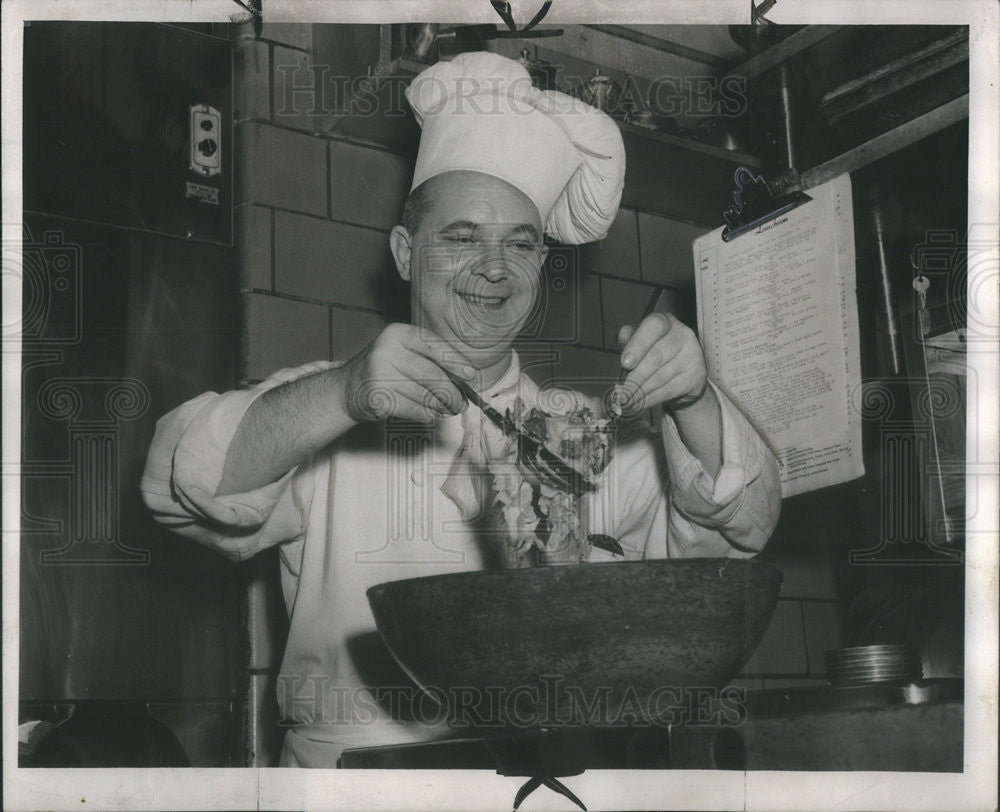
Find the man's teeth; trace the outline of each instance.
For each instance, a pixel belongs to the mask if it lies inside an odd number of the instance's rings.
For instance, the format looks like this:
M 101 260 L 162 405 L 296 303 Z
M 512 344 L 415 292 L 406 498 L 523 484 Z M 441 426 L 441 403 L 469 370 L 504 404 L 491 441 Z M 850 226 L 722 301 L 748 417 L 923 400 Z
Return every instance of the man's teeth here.
M 495 296 L 485 296 L 469 293 L 462 293 L 462 297 L 476 304 L 496 305 L 502 303 L 505 299 L 505 297 Z

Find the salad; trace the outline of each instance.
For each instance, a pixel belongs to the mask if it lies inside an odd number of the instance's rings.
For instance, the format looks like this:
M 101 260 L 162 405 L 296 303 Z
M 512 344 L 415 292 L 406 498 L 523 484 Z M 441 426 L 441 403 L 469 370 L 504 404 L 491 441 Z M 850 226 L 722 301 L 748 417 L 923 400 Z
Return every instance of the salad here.
M 504 533 L 502 554 L 506 567 L 523 567 L 538 564 L 561 564 L 580 563 L 587 558 L 591 544 L 580 516 L 578 496 L 538 479 L 517 462 L 517 439 L 512 437 L 507 440 L 502 456 L 489 462 L 495 495 L 495 505 L 501 514 Z M 518 397 L 506 414 L 518 429 L 530 435 L 568 463 L 582 476 L 592 480 L 604 471 L 611 459 L 611 433 L 608 429 L 608 420 L 599 419 L 587 405 L 573 408 L 562 414 L 551 414 L 535 406 L 529 407 Z

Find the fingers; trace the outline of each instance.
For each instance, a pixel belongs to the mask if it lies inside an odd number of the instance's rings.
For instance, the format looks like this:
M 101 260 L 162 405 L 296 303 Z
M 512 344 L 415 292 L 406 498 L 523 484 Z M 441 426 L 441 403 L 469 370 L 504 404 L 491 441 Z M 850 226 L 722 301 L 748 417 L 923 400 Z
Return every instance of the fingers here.
M 423 336 L 411 325 L 393 324 L 386 327 L 372 343 L 349 363 L 351 371 L 351 402 L 348 408 L 355 419 L 367 421 L 393 417 L 423 421 L 431 421 L 463 411 L 467 403 L 450 376 L 460 379 L 475 375 L 475 370 L 457 353 L 448 349 L 445 344 Z
M 623 349 L 635 331 L 635 326 L 626 324 L 620 328 L 617 337 L 617 342 L 619 349 Z
M 655 375 L 635 387 L 633 396 L 623 407 L 623 411 L 636 412 L 661 404 L 678 405 L 700 398 L 707 384 L 707 379 L 696 369 L 679 364 L 666 366 L 661 374 Z
M 365 420 L 377 420 L 389 418 L 409 419 L 424 422 L 432 422 L 460 412 L 467 405 L 455 389 L 448 391 L 447 387 L 452 386 L 438 369 L 437 375 L 442 377 L 433 381 L 426 379 L 414 379 L 396 371 L 370 379 L 350 392 L 352 413 Z
M 459 413 L 462 409 L 447 405 L 441 400 L 439 395 L 432 389 L 428 389 L 418 385 L 404 384 L 396 389 L 399 399 L 391 416 L 399 418 L 415 419 L 422 421 L 433 422 Z
M 681 337 L 678 330 L 672 336 L 673 320 L 669 315 L 656 313 L 644 319 L 637 329 L 623 328 L 619 333 L 619 339 L 625 338 L 621 362 L 623 368 L 629 370 L 622 384 L 620 406 L 624 412 L 634 413 L 644 408 L 644 403 L 649 401 L 650 379 L 663 371 L 664 365 L 671 361 L 681 349 L 682 342 L 670 340 Z M 659 387 L 658 382 L 653 388 Z
M 401 392 L 411 399 L 444 414 L 458 414 L 468 405 L 463 396 L 451 380 L 447 377 L 438 364 L 419 355 L 405 357 L 401 362 L 394 365 L 399 381 Z
M 629 336 L 623 348 L 621 363 L 623 367 L 630 370 L 634 368 L 656 343 L 672 329 L 676 321 L 672 315 L 657 312 L 647 316 Z M 623 331 L 619 332 L 620 339 Z
M 459 351 L 448 344 L 442 339 L 436 339 L 429 331 L 416 328 L 412 328 L 402 332 L 400 342 L 405 348 L 433 362 L 439 367 L 458 377 L 468 380 L 472 380 L 476 374 L 475 366 Z
M 638 386 L 644 386 L 654 376 L 666 374 L 668 369 L 675 361 L 684 349 L 684 341 L 672 340 L 673 336 L 669 335 L 663 337 L 645 352 L 633 366 L 626 380 Z
M 707 379 L 703 353 L 694 332 L 667 314 L 652 314 L 629 337 L 623 350 L 622 366 L 629 370 L 622 386 L 624 397 L 621 403 L 623 411 L 633 414 L 660 404 L 677 405 L 698 399 L 704 391 Z

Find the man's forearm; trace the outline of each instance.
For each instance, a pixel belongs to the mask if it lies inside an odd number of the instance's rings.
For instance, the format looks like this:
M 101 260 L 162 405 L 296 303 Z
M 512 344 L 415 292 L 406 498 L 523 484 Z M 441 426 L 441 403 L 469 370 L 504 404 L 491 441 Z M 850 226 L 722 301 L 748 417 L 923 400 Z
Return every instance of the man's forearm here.
M 677 427 L 679 436 L 690 451 L 702 464 L 706 472 L 714 478 L 719 472 L 722 462 L 722 423 L 721 408 L 714 390 L 708 385 L 700 399 L 688 405 L 668 410 L 668 419 L 672 416 Z
M 269 390 L 254 401 L 241 420 L 229 448 L 216 496 L 244 492 L 270 484 L 355 425 L 346 408 L 345 376 L 339 367 L 310 375 Z

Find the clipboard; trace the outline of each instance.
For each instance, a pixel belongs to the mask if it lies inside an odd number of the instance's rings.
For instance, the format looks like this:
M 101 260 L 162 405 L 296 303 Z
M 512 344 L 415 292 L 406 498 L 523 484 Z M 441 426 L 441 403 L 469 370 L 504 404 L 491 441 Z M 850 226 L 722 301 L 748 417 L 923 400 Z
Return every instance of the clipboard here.
M 811 200 L 810 196 L 800 191 L 778 197 L 773 194 L 769 185 L 763 175 L 741 165 L 734 172 L 734 185 L 731 201 L 722 214 L 726 224 L 723 229 L 721 237 L 724 242 L 728 242 L 789 211 Z
M 859 399 L 862 395 L 856 291 L 853 199 L 849 175 L 842 175 L 805 193 L 776 198 L 758 173 L 737 170 L 728 241 L 720 227 L 695 239 L 693 246 L 699 330 L 710 378 L 731 397 L 777 453 L 783 496 L 791 496 L 857 478 L 864 473 Z M 748 206 L 747 190 L 759 197 L 756 206 Z M 746 240 L 735 238 L 750 231 L 754 235 Z

